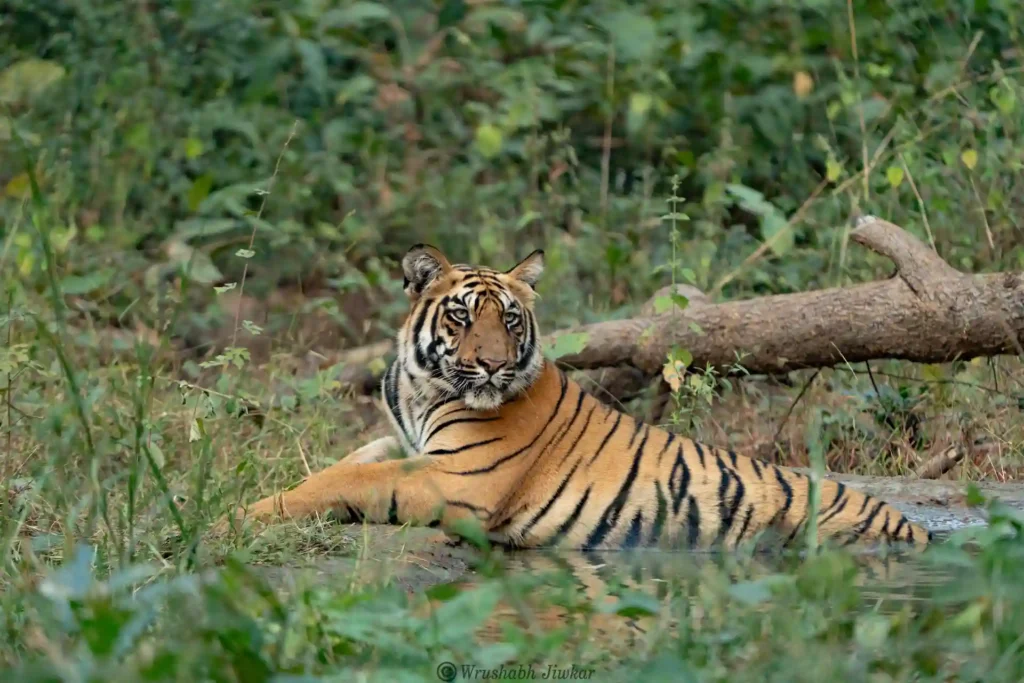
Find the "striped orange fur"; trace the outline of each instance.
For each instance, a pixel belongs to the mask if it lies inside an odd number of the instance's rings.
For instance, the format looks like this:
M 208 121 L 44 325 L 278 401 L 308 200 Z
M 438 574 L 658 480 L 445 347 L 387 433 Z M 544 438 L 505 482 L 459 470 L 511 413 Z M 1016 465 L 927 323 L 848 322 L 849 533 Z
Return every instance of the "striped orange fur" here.
M 342 519 L 450 527 L 462 518 L 477 519 L 492 540 L 513 547 L 624 548 L 657 545 L 698 548 L 732 547 L 774 529 L 783 544 L 801 535 L 809 518 L 811 482 L 807 475 L 696 442 L 641 422 L 596 400 L 541 354 L 537 324 L 533 309 L 535 284 L 543 269 L 543 253 L 538 250 L 508 272 L 451 263 L 434 247 L 416 245 L 402 261 L 412 309 L 398 336 L 398 356 L 383 379 L 383 393 L 395 436 L 378 439 L 288 491 L 272 495 L 249 507 L 245 514 L 254 519 L 299 518 L 330 511 Z M 921 548 L 930 541 L 930 533 L 884 502 L 829 480 L 822 480 L 817 521 L 819 540 L 905 542 Z M 404 449 L 407 458 L 389 459 L 390 451 Z

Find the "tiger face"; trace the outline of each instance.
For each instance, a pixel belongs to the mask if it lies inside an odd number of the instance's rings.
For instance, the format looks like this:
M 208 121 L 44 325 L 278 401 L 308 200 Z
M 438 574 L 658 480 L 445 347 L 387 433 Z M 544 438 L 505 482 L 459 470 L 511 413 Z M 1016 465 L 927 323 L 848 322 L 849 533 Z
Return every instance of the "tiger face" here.
M 451 265 L 440 250 L 423 244 L 412 247 L 403 260 L 405 290 L 412 302 L 412 308 L 399 336 L 398 355 L 413 382 L 426 393 L 462 399 L 469 408 L 476 410 L 494 410 L 530 386 L 539 374 L 543 363 L 533 308 L 535 285 L 543 270 L 543 251 L 537 250 L 507 272 L 466 265 Z

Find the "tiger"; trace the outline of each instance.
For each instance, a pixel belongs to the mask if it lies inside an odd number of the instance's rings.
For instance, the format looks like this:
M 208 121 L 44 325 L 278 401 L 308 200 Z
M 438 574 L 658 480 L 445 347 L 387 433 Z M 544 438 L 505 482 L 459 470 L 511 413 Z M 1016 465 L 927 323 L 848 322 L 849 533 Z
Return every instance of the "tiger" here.
M 372 441 L 291 489 L 277 492 L 233 513 L 231 524 L 250 519 L 262 523 L 330 513 L 338 521 L 439 527 L 457 538 L 467 524 L 475 525 L 490 542 L 510 549 L 560 547 L 584 550 L 609 550 L 656 546 L 693 549 L 732 548 L 775 532 L 781 548 L 805 534 L 812 517 L 812 478 L 808 474 L 713 447 L 644 422 L 596 398 L 543 354 L 535 307 L 536 287 L 544 269 L 544 252 L 538 249 L 507 271 L 450 262 L 436 246 L 416 244 L 401 261 L 410 310 L 397 336 L 396 357 L 381 378 L 382 403 L 394 434 Z M 818 542 L 862 543 L 873 542 L 923 549 L 933 536 L 888 503 L 825 478 L 818 483 L 816 526 Z

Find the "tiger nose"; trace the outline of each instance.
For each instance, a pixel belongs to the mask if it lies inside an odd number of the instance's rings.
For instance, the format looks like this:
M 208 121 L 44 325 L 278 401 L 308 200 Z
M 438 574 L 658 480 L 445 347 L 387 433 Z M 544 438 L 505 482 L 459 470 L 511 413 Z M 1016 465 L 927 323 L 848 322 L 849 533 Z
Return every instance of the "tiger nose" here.
M 491 375 L 495 374 L 507 365 L 507 361 L 502 359 L 498 359 L 478 358 L 477 361 L 480 366 Z

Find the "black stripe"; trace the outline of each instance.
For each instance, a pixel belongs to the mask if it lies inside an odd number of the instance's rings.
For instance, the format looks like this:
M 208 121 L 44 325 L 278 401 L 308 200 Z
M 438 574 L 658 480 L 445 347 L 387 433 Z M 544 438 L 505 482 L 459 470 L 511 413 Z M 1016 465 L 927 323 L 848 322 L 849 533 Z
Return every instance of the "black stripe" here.
M 614 433 L 616 432 L 620 424 L 623 414 L 619 412 L 616 417 L 611 429 L 606 435 L 586 466 L 590 467 L 601 453 Z
M 557 415 L 560 407 L 565 397 L 567 386 L 567 378 L 564 373 L 560 373 L 561 377 L 561 390 L 559 398 L 547 421 L 528 444 L 520 449 L 500 458 L 487 466 L 472 470 L 466 471 L 442 471 L 448 474 L 463 475 L 475 475 L 487 473 L 493 471 L 498 467 L 511 459 L 520 455 L 533 447 L 546 430 Z
M 344 508 L 349 520 L 355 523 L 362 523 L 365 519 L 363 513 L 359 510 L 346 503 L 343 504 Z
M 578 520 L 591 492 L 591 487 L 588 487 L 570 515 L 559 527 L 551 538 L 548 543 L 554 545 L 566 535 L 572 528 Z
M 424 427 L 428 425 L 438 410 L 445 406 L 449 405 L 455 401 L 444 399 L 431 404 L 425 409 L 423 414 L 419 420 L 419 424 Z M 460 409 L 447 414 L 448 415 L 454 414 L 463 411 Z M 422 443 L 426 443 L 427 439 Z
M 465 501 L 455 500 L 446 500 L 445 503 L 450 506 L 469 510 L 475 513 L 481 513 L 488 517 L 492 515 L 491 511 L 485 507 L 481 507 Z
M 803 525 L 805 520 L 802 518 L 793 529 L 789 536 L 782 542 L 782 547 L 788 547 L 791 542 L 793 541 L 800 531 Z
M 655 484 L 657 504 L 656 513 L 649 540 L 649 544 L 655 544 L 659 542 L 663 527 L 667 514 L 667 501 L 664 495 L 659 481 L 655 480 Z
M 525 537 L 533 528 L 547 513 L 564 492 L 569 481 L 579 465 L 579 461 L 577 461 L 566 476 L 564 477 L 555 491 L 545 504 L 527 524 L 523 528 L 518 534 Z
M 854 532 L 853 537 L 843 545 L 850 545 L 860 539 L 870 526 L 878 514 L 885 505 L 884 501 L 878 501 L 870 514 Z
M 776 514 L 773 518 L 773 522 L 779 520 L 787 514 L 791 506 L 793 498 L 793 493 L 791 485 L 785 479 L 781 471 L 778 467 L 772 466 L 775 472 L 776 478 L 785 496 L 785 501 L 783 506 Z
M 643 519 L 642 510 L 638 509 L 632 521 L 626 536 L 622 544 L 623 548 L 628 549 L 636 547 L 639 543 L 641 534 Z
M 392 493 L 388 514 L 387 523 L 393 525 L 399 524 L 397 499 L 395 490 Z
M 542 452 L 552 452 L 556 447 L 568 433 L 571 429 L 576 419 L 579 417 L 582 405 L 586 394 L 582 390 L 582 388 L 578 388 L 578 396 L 577 403 L 573 411 L 572 416 L 565 421 L 560 429 L 552 439 L 542 450 Z
M 438 367 L 438 362 L 433 359 L 432 356 L 438 355 L 436 349 L 441 343 L 440 335 L 438 326 L 442 305 L 437 305 L 434 309 L 433 317 L 431 317 L 429 334 L 430 340 L 427 351 L 427 359 L 428 365 L 423 367 L 430 369 Z
M 744 497 L 745 488 L 740 477 L 728 469 L 716 450 L 715 458 L 721 474 L 721 479 L 719 489 L 719 503 L 720 523 L 717 542 L 724 541 L 726 535 L 731 528 L 738 510 Z M 726 503 L 730 479 L 736 482 L 736 491 L 730 504 Z
M 597 405 L 596 401 L 594 402 L 581 429 L 560 462 L 559 467 L 563 466 L 569 457 L 574 451 L 580 440 L 586 433 L 592 417 Z M 582 390 L 580 395 L 583 395 Z
M 494 437 L 489 439 L 460 446 L 456 448 L 448 449 L 436 449 L 428 451 L 423 455 L 430 456 L 454 455 L 470 449 L 488 445 L 503 440 L 505 437 Z
M 422 303 L 412 329 L 410 343 L 413 344 L 415 361 L 420 368 L 429 370 L 430 366 L 428 364 L 426 355 L 420 345 L 419 341 L 426 318 L 433 300 L 424 300 Z
M 754 505 L 748 505 L 744 519 L 736 539 L 737 544 L 743 540 L 751 521 L 754 510 Z
M 806 478 L 808 483 L 806 499 L 804 512 L 801 515 L 789 537 L 784 541 L 783 545 L 786 546 L 794 539 L 806 522 L 810 511 L 810 478 L 800 473 L 794 473 L 794 476 L 801 478 Z
M 399 369 L 399 361 L 395 360 L 389 367 L 384 376 L 383 385 L 383 392 L 388 408 L 402 432 L 402 435 L 408 444 L 413 445 L 414 441 L 409 433 L 402 415 L 399 396 L 397 376 Z
M 659 452 L 656 464 L 660 465 L 662 458 L 667 451 L 674 440 L 672 437 L 671 432 L 668 432 L 668 437 Z
M 619 517 L 628 497 L 632 485 L 638 473 L 648 436 L 646 434 L 635 451 L 630 469 L 617 495 L 604 511 L 597 525 L 592 531 L 586 542 L 586 547 L 594 547 L 600 545 L 608 533 L 614 529 L 618 522 Z
M 864 513 L 867 507 L 868 503 L 870 499 L 865 493 L 864 498 L 861 507 L 858 511 L 857 516 L 858 516 Z
M 701 467 L 706 469 L 705 455 L 703 450 L 702 445 L 693 440 L 693 445 L 698 455 L 700 461 Z
M 835 507 L 845 492 L 846 488 L 842 482 L 837 482 L 837 488 L 836 493 L 832 502 L 829 506 L 821 511 L 823 515 L 828 513 L 834 507 Z
M 657 464 L 660 465 L 661 460 L 663 456 L 667 451 L 673 442 L 674 443 L 677 437 L 672 431 L 667 431 L 668 437 L 665 445 L 660 452 L 658 457 Z
M 641 430 L 646 428 L 646 425 L 642 422 L 638 420 L 634 420 L 635 424 L 634 429 L 627 446 L 627 450 L 632 448 L 638 435 L 641 431 Z M 646 434 L 644 439 L 646 441 Z
M 901 538 L 899 536 L 900 531 L 903 527 L 906 524 L 907 520 L 905 516 L 901 516 L 900 520 L 896 527 L 892 533 L 892 537 L 897 539 Z
M 763 480 L 763 472 L 761 464 L 758 460 L 751 458 L 750 461 L 755 473 L 759 480 Z
M 687 523 L 688 531 L 688 542 L 690 548 L 695 548 L 699 540 L 700 530 L 700 512 L 698 508 L 697 503 L 694 497 L 691 494 L 688 498 Z
M 672 498 L 673 506 L 673 516 L 678 515 L 681 504 L 688 492 L 688 488 L 691 476 L 690 469 L 686 462 L 682 443 L 677 447 L 677 456 L 669 477 L 669 491 Z
M 737 459 L 737 455 L 734 451 L 730 450 L 728 452 L 728 456 L 730 460 L 732 467 L 734 470 L 738 468 Z
M 819 518 L 818 523 L 819 527 L 821 527 L 834 517 L 841 513 L 845 508 L 850 498 L 844 498 L 840 504 L 830 513 Z
M 527 322 L 526 329 L 522 346 L 524 350 L 521 357 L 516 364 L 516 369 L 521 372 L 525 369 L 532 359 L 536 351 L 536 325 L 532 313 L 526 312 L 524 318 Z
M 484 423 L 496 421 L 501 418 L 496 416 L 494 417 L 471 417 L 454 419 L 440 424 L 436 426 L 429 432 L 424 440 L 425 444 L 446 428 L 459 424 L 472 423 Z

